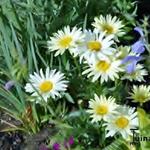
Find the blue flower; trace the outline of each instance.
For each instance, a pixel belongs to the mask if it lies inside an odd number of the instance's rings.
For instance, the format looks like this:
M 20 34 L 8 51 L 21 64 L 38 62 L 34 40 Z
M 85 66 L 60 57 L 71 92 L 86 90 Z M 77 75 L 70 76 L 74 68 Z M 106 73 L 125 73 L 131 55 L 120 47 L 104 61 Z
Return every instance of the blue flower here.
M 132 52 L 133 52 L 140 55 L 142 53 L 145 51 L 145 44 L 144 40 L 145 42 L 144 34 L 142 28 L 138 27 L 135 27 L 134 30 L 138 32 L 140 35 L 141 36 L 138 41 L 134 43 L 131 47 L 132 48 Z
M 129 56 L 125 57 L 122 61 L 122 64 L 124 64 L 128 62 L 131 62 L 136 61 L 136 62 L 140 61 L 142 57 L 140 56 Z
M 126 67 L 126 71 L 127 73 L 131 73 L 135 71 L 137 63 L 139 62 L 137 61 L 140 61 L 142 57 L 140 56 L 145 50 L 145 43 L 144 34 L 142 28 L 138 27 L 135 27 L 134 30 L 138 32 L 140 35 L 140 36 L 139 40 L 134 43 L 131 47 L 133 53 L 136 53 L 134 54 L 136 55 L 132 56 L 129 55 L 122 60 L 122 64 L 123 64 L 127 63 Z
M 135 71 L 137 62 L 135 61 L 131 63 L 126 66 L 126 72 L 129 74 L 133 73 Z
M 136 53 L 137 54 L 141 54 L 145 51 L 144 42 L 141 40 L 140 40 L 136 42 L 130 47 L 132 48 L 132 52 Z
M 133 29 L 139 33 L 141 37 L 144 37 L 144 34 L 142 28 L 138 27 L 136 27 Z
M 135 71 L 137 62 L 141 60 L 142 57 L 140 56 L 129 56 L 125 57 L 122 61 L 122 64 L 126 64 L 127 62 L 126 71 L 126 72 L 130 74 L 131 73 Z
M 6 90 L 10 90 L 14 85 L 14 81 L 10 80 L 11 81 L 6 82 L 4 86 L 5 91 Z

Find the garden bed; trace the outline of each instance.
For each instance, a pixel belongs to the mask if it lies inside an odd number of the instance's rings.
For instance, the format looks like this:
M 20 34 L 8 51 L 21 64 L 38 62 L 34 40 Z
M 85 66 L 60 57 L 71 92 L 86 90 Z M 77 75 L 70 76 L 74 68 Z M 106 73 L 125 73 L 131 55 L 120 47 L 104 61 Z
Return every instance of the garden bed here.
M 150 150 L 150 127 L 149 107 L 150 103 L 150 79 L 149 77 L 150 67 L 149 22 L 150 4 L 149 0 L 134 2 L 131 0 L 106 0 L 98 2 L 95 0 L 66 0 L 62 1 L 58 0 L 24 0 L 22 1 L 4 0 L 0 2 L 0 109 L 0 150 L 95 150 Z

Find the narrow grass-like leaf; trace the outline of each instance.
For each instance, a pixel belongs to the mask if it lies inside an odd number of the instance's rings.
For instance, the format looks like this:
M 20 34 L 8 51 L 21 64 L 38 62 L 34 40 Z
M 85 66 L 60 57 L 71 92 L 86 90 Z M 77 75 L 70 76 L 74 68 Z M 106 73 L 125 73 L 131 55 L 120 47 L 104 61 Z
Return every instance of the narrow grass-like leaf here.
M 0 95 L 10 102 L 10 104 L 11 104 L 19 111 L 17 112 L 22 112 L 24 109 L 24 105 L 22 105 L 19 101 L 11 92 L 7 91 L 6 91 L 2 88 L 0 86 Z
M 32 108 L 32 112 L 33 116 L 38 123 L 39 121 L 38 112 L 37 112 L 35 103 L 33 103 Z
M 22 50 L 18 40 L 17 37 L 17 36 L 15 32 L 14 28 L 10 22 L 11 31 L 12 29 L 12 35 L 16 46 L 16 50 L 17 49 L 20 61 L 21 64 L 24 59 L 23 56 L 23 50 Z
M 33 59 L 34 64 L 35 66 L 36 72 L 40 72 L 38 70 L 37 58 L 36 60 L 35 50 L 33 44 L 33 40 L 30 36 L 30 46 Z
M 126 144 L 125 140 L 121 139 L 117 139 L 109 145 L 103 149 L 101 150 L 130 150 L 128 146 L 127 147 L 127 142 Z
M 70 103 L 74 103 L 74 101 L 70 94 L 68 93 L 64 93 L 64 95 L 68 102 L 69 101 Z

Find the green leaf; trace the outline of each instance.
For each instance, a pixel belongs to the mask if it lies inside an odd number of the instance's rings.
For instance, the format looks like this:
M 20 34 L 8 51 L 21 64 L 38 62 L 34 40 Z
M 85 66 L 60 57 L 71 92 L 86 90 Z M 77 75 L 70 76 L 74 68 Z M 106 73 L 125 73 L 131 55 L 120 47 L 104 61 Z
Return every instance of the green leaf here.
M 24 109 L 24 105 L 23 107 L 22 103 L 20 103 L 20 102 L 11 92 L 7 91 L 0 87 L 0 94 L 4 99 L 4 100 L 9 102 L 9 104 L 14 106 L 16 110 L 19 110 L 17 111 L 21 113 Z
M 101 150 L 130 150 L 126 142 L 124 141 L 126 140 L 121 139 L 117 139 L 109 145 L 103 149 Z
M 149 133 L 150 129 L 150 118 L 143 109 L 139 108 L 138 109 L 138 113 L 139 121 L 140 127 L 139 125 L 140 129 L 140 136 L 146 137 L 150 137 L 150 131 Z M 150 141 L 140 141 L 141 146 L 141 150 L 149 150 L 150 148 Z
M 9 22 L 13 24 L 13 25 L 19 29 L 20 29 L 20 24 L 19 26 L 18 19 L 16 17 L 16 13 L 14 8 L 10 0 L 6 0 L 4 3 L 0 4 L 2 7 L 3 13 L 7 18 Z
M 34 118 L 34 121 L 35 119 L 38 123 L 39 121 L 38 113 L 36 109 L 36 105 L 37 104 L 33 103 L 32 108 L 32 114 Z
M 71 103 L 74 103 L 74 101 L 70 94 L 68 93 L 64 93 L 65 98 Z

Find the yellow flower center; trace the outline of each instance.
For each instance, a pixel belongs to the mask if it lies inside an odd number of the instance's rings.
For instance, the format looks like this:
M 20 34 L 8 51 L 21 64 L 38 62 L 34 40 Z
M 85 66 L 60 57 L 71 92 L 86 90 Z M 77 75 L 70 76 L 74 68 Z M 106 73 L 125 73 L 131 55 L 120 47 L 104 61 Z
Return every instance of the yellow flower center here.
M 102 44 L 100 42 L 96 41 L 89 41 L 87 44 L 87 48 L 92 51 L 100 51 L 102 47 Z
M 113 26 L 109 25 L 110 24 L 105 24 L 105 26 L 104 24 L 102 28 L 104 32 L 105 31 L 107 34 L 111 34 L 114 33 L 114 29 Z
M 104 115 L 108 113 L 108 107 L 105 105 L 100 105 L 98 106 L 97 106 L 96 110 L 96 114 L 100 115 Z
M 51 91 L 53 87 L 53 83 L 50 81 L 45 81 L 41 83 L 39 87 L 40 91 L 43 93 L 45 93 Z
M 70 46 L 70 44 L 72 41 L 73 40 L 71 36 L 65 36 L 59 40 L 59 44 L 62 48 L 66 48 Z
M 109 63 L 106 61 L 99 61 L 96 65 L 96 69 L 100 71 L 106 72 L 110 67 L 110 63 Z
M 146 95 L 145 95 L 141 93 L 142 94 L 137 95 L 136 99 L 138 100 L 136 101 L 143 102 L 148 98 Z
M 129 123 L 129 121 L 126 117 L 122 116 L 123 117 L 119 117 L 115 122 L 115 123 L 118 127 L 123 129 L 127 127 Z

